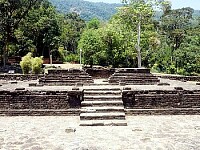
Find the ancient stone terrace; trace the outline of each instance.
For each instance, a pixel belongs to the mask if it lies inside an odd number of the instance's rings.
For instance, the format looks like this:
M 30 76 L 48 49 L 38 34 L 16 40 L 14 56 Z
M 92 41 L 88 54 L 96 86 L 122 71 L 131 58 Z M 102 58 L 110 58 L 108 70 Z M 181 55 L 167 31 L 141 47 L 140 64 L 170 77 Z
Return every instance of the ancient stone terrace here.
M 110 84 L 119 84 L 121 83 L 127 85 L 148 85 L 157 84 L 160 80 L 155 76 L 151 74 L 149 69 L 137 68 L 119 68 L 121 69 L 116 69 L 115 73 L 110 77 L 109 78 L 108 80 Z
M 51 85 L 51 86 L 55 85 L 60 86 L 58 85 L 65 86 L 73 86 L 77 84 L 89 84 L 94 82 L 91 76 L 83 70 L 75 69 L 50 69 L 49 71 L 48 69 L 48 74 L 43 77 L 39 79 L 39 83 L 42 84 L 47 85 Z
M 67 80 L 69 75 L 71 82 L 73 77 L 79 76 L 86 74 L 81 70 L 66 70 L 56 70 L 52 70 L 49 75 L 45 75 L 50 81 L 53 80 L 51 88 L 48 84 L 44 85 L 36 80 L 15 81 L 11 80 L 0 80 L 0 115 L 42 115 L 40 116 L 48 115 L 52 116 L 57 115 L 80 115 L 80 125 L 85 126 L 96 125 L 94 126 L 111 125 L 118 125 L 122 126 L 126 125 L 126 115 L 200 115 L 200 86 L 195 82 L 187 81 L 189 82 L 185 82 L 175 80 L 163 79 L 156 79 L 159 84 L 149 85 L 143 82 L 144 78 L 140 79 L 142 85 L 135 83 L 128 84 L 128 80 L 122 80 L 109 84 L 106 79 L 95 80 L 95 84 L 84 84 L 80 87 L 78 83 L 74 84 L 62 84 L 62 87 L 55 83 L 58 79 L 63 81 Z M 139 70 L 133 69 L 128 69 L 129 73 L 143 75 L 146 79 L 145 81 L 150 77 L 154 78 L 147 70 L 143 69 Z M 124 69 L 121 73 L 125 76 Z M 125 82 L 125 85 L 120 83 Z M 57 77 L 57 80 L 53 79 Z M 43 77 L 40 81 L 44 79 Z

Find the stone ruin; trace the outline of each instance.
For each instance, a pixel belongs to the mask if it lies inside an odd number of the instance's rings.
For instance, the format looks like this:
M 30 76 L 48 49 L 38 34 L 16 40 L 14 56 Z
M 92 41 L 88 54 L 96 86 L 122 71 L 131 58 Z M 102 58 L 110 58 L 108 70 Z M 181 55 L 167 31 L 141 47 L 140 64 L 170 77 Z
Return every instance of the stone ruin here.
M 126 115 L 200 115 L 200 88 L 196 83 L 193 89 L 185 89 L 185 87 L 176 86 L 172 86 L 168 83 L 161 83 L 159 78 L 150 73 L 150 69 L 122 68 L 120 69 L 116 69 L 115 73 L 109 77 L 106 83 L 97 84 L 93 84 L 95 79 L 84 70 L 72 69 L 65 70 L 63 69 L 49 70 L 48 74 L 35 76 L 11 75 L 6 74 L 0 75 L 1 82 L 0 91 L 0 115 L 12 116 L 15 115 L 31 115 L 35 116 L 40 115 L 80 115 L 80 125 L 83 126 L 106 126 L 104 125 L 126 126 Z M 29 86 L 21 86 L 20 82 L 25 79 Z M 182 82 L 183 85 L 188 83 Z M 20 81 L 12 81 L 13 79 Z M 10 86 L 10 90 L 6 89 Z

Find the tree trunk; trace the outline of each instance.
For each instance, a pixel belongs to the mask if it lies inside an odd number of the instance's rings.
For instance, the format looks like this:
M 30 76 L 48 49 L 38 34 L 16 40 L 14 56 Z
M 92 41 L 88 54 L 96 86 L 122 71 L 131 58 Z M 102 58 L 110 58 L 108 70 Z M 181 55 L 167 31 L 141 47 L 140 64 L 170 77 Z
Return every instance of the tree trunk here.
M 137 35 L 138 33 L 137 42 L 137 46 L 138 60 L 138 68 L 141 68 L 141 51 L 140 44 L 141 38 L 140 40 L 141 36 L 141 23 L 139 20 L 138 25 L 138 31 Z
M 3 50 L 3 65 L 5 68 L 7 61 L 7 46 L 8 44 L 6 39 L 5 44 Z

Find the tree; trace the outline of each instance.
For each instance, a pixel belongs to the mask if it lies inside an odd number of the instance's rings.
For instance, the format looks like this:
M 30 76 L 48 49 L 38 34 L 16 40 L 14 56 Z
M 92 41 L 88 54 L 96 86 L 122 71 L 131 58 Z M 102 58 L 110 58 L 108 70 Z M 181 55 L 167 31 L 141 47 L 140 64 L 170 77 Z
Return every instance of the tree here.
M 58 49 L 60 40 L 59 38 L 61 34 L 59 22 L 59 16 L 56 11 L 54 7 L 47 1 L 43 1 L 40 6 L 36 9 L 32 9 L 26 17 L 21 23 L 19 27 L 19 30 L 23 32 L 24 37 L 29 39 L 35 47 L 34 55 L 37 56 L 44 56 L 44 58 L 49 58 L 50 53 L 56 53 L 57 49 Z
M 143 0 L 131 0 L 129 1 L 125 0 L 123 1 L 126 5 L 119 10 L 118 15 L 121 21 L 121 23 L 125 24 L 128 28 L 129 30 L 130 28 L 133 34 L 132 36 L 134 37 L 134 33 L 136 32 L 137 36 L 137 40 L 135 40 L 135 47 L 137 51 L 138 63 L 138 67 L 140 68 L 142 64 L 141 61 L 141 37 L 142 25 L 144 31 L 145 29 L 145 25 L 147 25 L 146 27 L 148 28 L 147 26 L 152 23 L 153 12 L 152 4 Z M 149 27 L 151 28 L 150 25 Z
M 100 26 L 100 20 L 96 18 L 94 18 L 90 20 L 87 24 L 87 28 L 90 29 L 98 29 Z
M 178 49 L 186 36 L 186 31 L 190 24 L 191 18 L 192 20 L 192 15 L 194 11 L 192 8 L 188 7 L 187 8 L 183 8 L 179 9 L 169 10 L 166 12 L 164 10 L 164 13 L 161 19 L 161 32 L 166 38 L 166 42 L 171 48 L 171 55 L 173 61 L 173 55 L 174 51 Z
M 3 59 L 4 66 L 6 65 L 8 48 L 9 43 L 16 41 L 16 38 L 14 34 L 15 31 L 18 27 L 21 22 L 33 8 L 38 6 L 41 2 L 41 0 L 0 0 L 0 31 L 3 37 Z
M 63 48 L 71 53 L 76 54 L 77 52 L 78 41 L 80 40 L 80 37 L 86 25 L 84 20 L 80 18 L 80 17 L 77 13 L 73 12 L 74 13 L 69 13 L 65 15 L 64 16 L 62 20 L 62 24 L 61 29 L 62 29 L 61 40 L 61 44 L 65 47 Z
M 98 63 L 99 58 L 102 58 L 102 56 L 105 56 L 105 52 L 104 48 L 105 46 L 101 38 L 102 34 L 99 30 L 95 29 L 89 29 L 84 31 L 79 42 L 79 46 L 78 47 L 83 50 L 84 62 L 85 64 L 89 64 L 91 66 Z

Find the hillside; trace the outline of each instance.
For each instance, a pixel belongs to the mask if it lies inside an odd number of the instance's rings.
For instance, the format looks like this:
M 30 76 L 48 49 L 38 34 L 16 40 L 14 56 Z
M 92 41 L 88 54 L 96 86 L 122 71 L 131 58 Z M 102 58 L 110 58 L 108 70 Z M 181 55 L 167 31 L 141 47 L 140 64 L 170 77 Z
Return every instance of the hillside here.
M 78 13 L 84 20 L 89 20 L 92 18 L 96 17 L 102 20 L 109 20 L 112 15 L 116 13 L 117 9 L 115 8 L 122 6 L 119 4 L 115 4 L 101 3 L 103 2 L 98 3 L 90 2 L 82 0 L 49 0 L 57 9 L 58 11 L 63 13 L 74 12 L 74 11 Z

